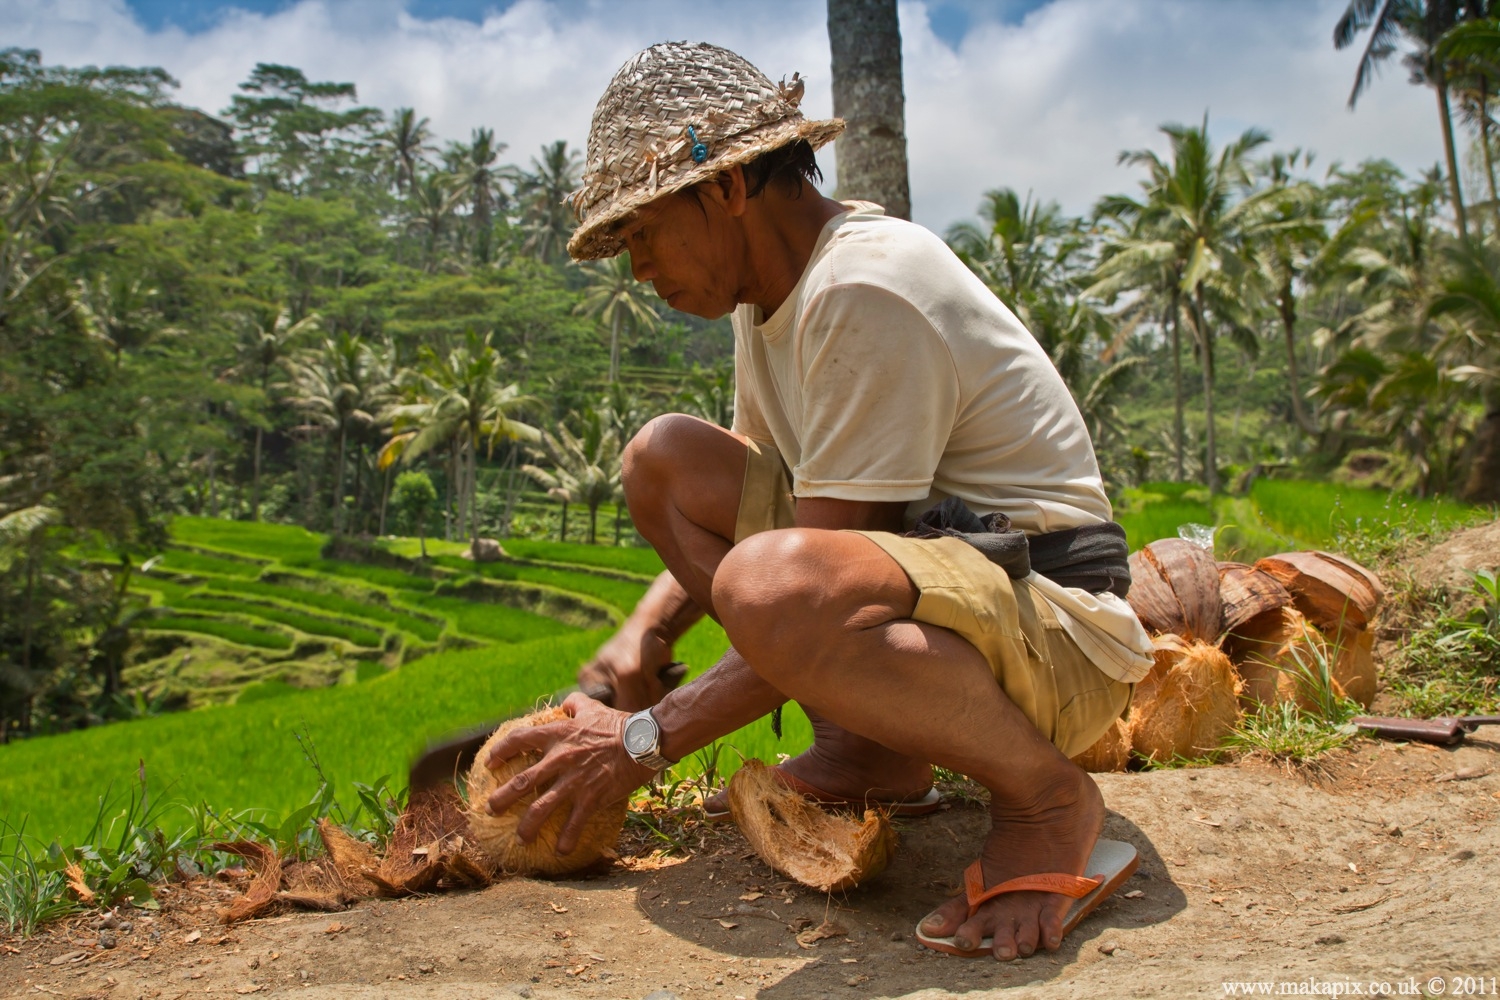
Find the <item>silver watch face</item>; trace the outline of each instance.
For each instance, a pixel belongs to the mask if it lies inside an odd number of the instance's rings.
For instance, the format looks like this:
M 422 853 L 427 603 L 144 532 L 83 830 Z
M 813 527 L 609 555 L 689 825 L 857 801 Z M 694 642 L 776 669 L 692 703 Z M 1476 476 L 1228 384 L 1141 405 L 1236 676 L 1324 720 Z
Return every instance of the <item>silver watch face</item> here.
M 632 754 L 638 755 L 652 750 L 657 738 L 657 727 L 649 718 L 639 718 L 631 721 L 627 724 L 624 734 L 624 743 L 627 750 Z

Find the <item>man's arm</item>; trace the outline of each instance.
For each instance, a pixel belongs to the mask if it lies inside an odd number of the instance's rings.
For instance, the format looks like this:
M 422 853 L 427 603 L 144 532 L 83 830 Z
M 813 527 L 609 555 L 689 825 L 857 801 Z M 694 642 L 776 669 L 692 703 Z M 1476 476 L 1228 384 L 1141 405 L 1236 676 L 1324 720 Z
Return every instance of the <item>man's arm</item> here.
M 495 791 L 488 800 L 491 812 L 499 814 L 533 788 L 548 788 L 527 811 L 517 830 L 524 841 L 533 840 L 548 816 L 560 806 L 571 806 L 571 814 L 557 841 L 561 853 L 572 850 L 587 819 L 600 807 L 623 798 L 653 775 L 624 752 L 622 735 L 626 712 L 613 710 L 581 695 L 572 695 L 563 706 L 573 718 L 548 725 L 515 730 L 495 748 L 488 760 L 498 763 L 528 749 L 545 753 L 543 760 Z M 785 696 L 762 680 L 732 648 L 717 665 L 692 683 L 667 694 L 652 711 L 662 731 L 662 754 L 678 761 L 784 704 Z M 808 497 L 797 502 L 797 527 L 900 531 L 905 503 L 874 503 Z M 659 611 L 677 607 L 670 599 L 674 591 L 661 582 Z
M 585 689 L 602 684 L 614 690 L 613 706 L 631 712 L 657 704 L 666 692 L 658 677 L 660 669 L 671 661 L 674 643 L 705 614 L 669 572 L 663 572 L 655 580 L 627 620 L 579 671 L 579 685 Z

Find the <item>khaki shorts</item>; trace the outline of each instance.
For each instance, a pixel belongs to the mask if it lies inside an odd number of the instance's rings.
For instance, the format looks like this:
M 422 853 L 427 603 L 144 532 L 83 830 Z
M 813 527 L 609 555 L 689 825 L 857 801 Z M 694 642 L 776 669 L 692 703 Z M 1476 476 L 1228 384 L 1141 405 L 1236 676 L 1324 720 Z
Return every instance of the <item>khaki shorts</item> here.
M 1054 745 L 1070 758 L 1088 749 L 1129 707 L 1133 686 L 1110 678 L 1087 658 L 1061 626 L 1051 606 L 1022 581 L 1015 581 L 973 547 L 957 538 L 915 539 L 884 532 L 859 531 L 894 559 L 921 593 L 911 617 L 921 622 L 953 630 L 973 645 L 985 657 L 1004 692 Z M 760 531 L 796 526 L 789 473 L 776 450 L 752 441 L 736 524 L 735 543 Z

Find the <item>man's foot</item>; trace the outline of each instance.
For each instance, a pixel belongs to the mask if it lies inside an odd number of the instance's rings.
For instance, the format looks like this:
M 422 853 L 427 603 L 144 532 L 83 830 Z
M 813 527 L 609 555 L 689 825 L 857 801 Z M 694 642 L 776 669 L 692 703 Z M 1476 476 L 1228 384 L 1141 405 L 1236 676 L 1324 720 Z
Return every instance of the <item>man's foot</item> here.
M 875 804 L 900 803 L 922 803 L 924 808 L 933 785 L 931 766 L 921 760 L 902 755 L 814 718 L 815 742 L 807 751 L 777 765 L 775 769 L 795 780 L 787 783 L 793 787 L 803 784 L 819 791 L 822 797 Z M 722 789 L 705 801 L 705 810 L 712 819 L 728 814 L 728 790 Z
M 985 886 L 992 886 L 1020 876 L 1047 873 L 1090 875 L 1084 869 L 1101 829 L 1106 810 L 1097 786 L 1082 770 L 1071 766 L 1071 774 L 1059 769 L 1058 780 L 1028 804 L 1001 803 L 991 805 L 992 827 L 981 855 Z M 966 896 L 960 895 L 946 902 L 919 924 L 920 933 L 929 937 L 951 937 L 953 945 L 962 950 L 976 949 L 985 938 L 993 938 L 992 955 L 1002 961 L 1031 955 L 1041 946 L 1052 952 L 1061 946 L 1063 920 L 1074 900 L 1056 893 L 1017 892 L 1004 894 L 985 903 L 970 918 Z

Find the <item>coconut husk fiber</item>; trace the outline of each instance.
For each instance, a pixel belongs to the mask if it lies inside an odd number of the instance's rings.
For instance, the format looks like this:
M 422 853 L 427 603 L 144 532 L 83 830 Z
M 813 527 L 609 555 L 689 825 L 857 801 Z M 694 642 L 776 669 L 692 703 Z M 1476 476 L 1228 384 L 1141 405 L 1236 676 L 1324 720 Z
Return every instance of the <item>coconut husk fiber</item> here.
M 1123 719 L 1116 719 L 1098 740 L 1084 752 L 1072 758 L 1073 762 L 1089 773 L 1103 773 L 1124 771 L 1128 765 L 1131 748 L 1130 723 Z
M 1312 624 L 1330 634 L 1344 627 L 1366 628 L 1373 620 L 1384 597 L 1383 587 L 1375 574 L 1344 556 L 1320 551 L 1301 551 L 1284 553 L 1259 560 L 1254 566 L 1276 579 L 1291 595 L 1295 606 Z
M 896 851 L 897 835 L 884 814 L 878 810 L 867 810 L 861 820 L 828 812 L 789 787 L 778 778 L 773 768 L 751 758 L 735 773 L 728 786 L 729 807 L 737 826 L 763 861 L 802 884 L 826 892 L 842 891 L 856 886 L 883 871 Z
M 555 843 L 569 815 L 564 809 L 553 813 L 544 824 L 533 844 L 522 843 L 516 831 L 524 812 L 546 788 L 533 788 L 501 816 L 490 815 L 486 805 L 490 793 L 542 759 L 541 754 L 529 751 L 509 760 L 493 771 L 485 765 L 491 751 L 507 734 L 519 728 L 542 725 L 568 718 L 561 708 L 553 707 L 505 723 L 493 734 L 480 751 L 468 775 L 469 823 L 474 837 L 487 856 L 506 873 L 555 876 L 581 871 L 613 852 L 624 824 L 629 801 L 625 799 L 605 806 L 587 821 L 575 849 L 567 855 L 558 855 Z
M 1290 605 L 1293 601 L 1290 593 L 1270 574 L 1241 563 L 1220 561 L 1217 565 L 1220 578 L 1222 614 L 1222 627 L 1225 632 L 1231 632 L 1258 615 Z
M 1292 606 L 1257 616 L 1226 635 L 1223 645 L 1244 682 L 1242 695 L 1247 704 L 1274 704 L 1293 700 L 1302 708 L 1316 708 L 1316 700 L 1305 679 L 1306 672 L 1320 670 L 1323 663 L 1328 663 L 1334 691 L 1369 708 L 1376 694 L 1377 672 L 1373 657 L 1374 635 L 1367 630 L 1348 626 L 1334 631 L 1332 639 Z
M 1138 684 L 1131 709 L 1130 733 L 1132 749 L 1139 755 L 1164 762 L 1175 757 L 1195 757 L 1217 748 L 1239 718 L 1238 698 L 1240 682 L 1228 657 L 1215 646 L 1205 642 L 1191 642 L 1171 634 L 1154 638 L 1155 663 L 1149 675 Z
M 1211 552 L 1185 539 L 1162 539 L 1149 544 L 1129 557 L 1131 584 L 1127 599 L 1145 627 L 1153 633 L 1178 635 L 1189 640 L 1215 641 L 1220 634 L 1222 617 L 1219 574 Z

